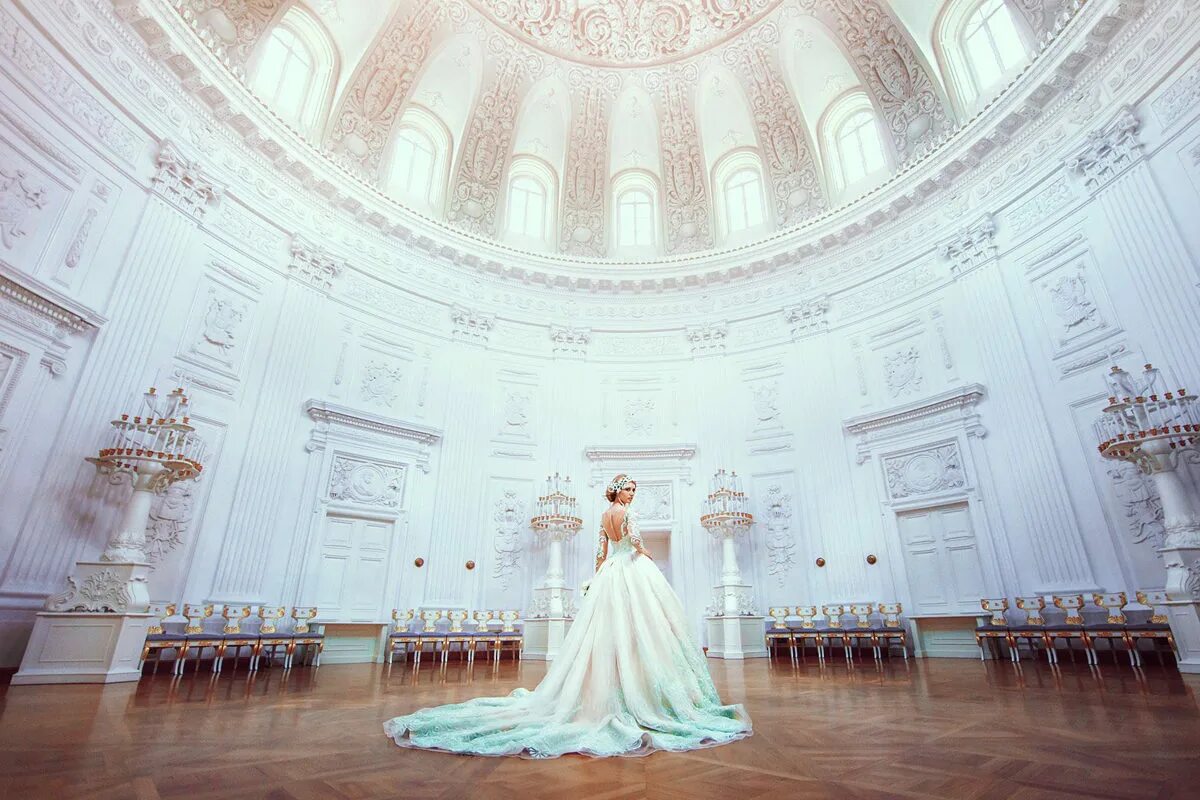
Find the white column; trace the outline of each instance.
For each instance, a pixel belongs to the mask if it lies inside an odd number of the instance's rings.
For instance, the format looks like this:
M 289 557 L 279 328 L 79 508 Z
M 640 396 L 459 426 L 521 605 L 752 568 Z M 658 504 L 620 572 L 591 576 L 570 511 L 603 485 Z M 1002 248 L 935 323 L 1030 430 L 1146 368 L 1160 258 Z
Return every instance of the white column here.
M 1066 164 L 1096 198 L 1121 255 L 1150 325 L 1155 329 L 1163 361 L 1171 364 L 1182 375 L 1200 375 L 1200 338 L 1195 333 L 1200 314 L 1199 274 L 1141 151 L 1138 133 L 1141 124 L 1134 111 L 1126 107 L 1105 127 L 1089 136 L 1085 147 Z
M 988 429 L 994 432 L 987 440 L 987 456 L 993 460 L 993 472 L 1003 470 L 1013 478 L 1020 494 L 1006 498 L 1000 509 L 1006 523 L 1004 536 L 1025 538 L 1034 557 L 1033 565 L 1019 565 L 1022 572 L 1035 574 L 1037 583 L 1021 590 L 1048 594 L 1098 589 L 1054 449 L 1052 438 L 1003 282 L 994 239 L 995 228 L 990 216 L 964 230 L 940 251 L 949 260 L 963 308 L 969 309 L 975 330 L 988 332 L 975 339 L 989 390 L 986 409 Z
M 265 596 L 265 575 L 277 562 L 272 556 L 272 544 L 285 526 L 294 523 L 298 509 L 282 509 L 281 502 L 287 489 L 280 477 L 288 464 L 295 463 L 303 455 L 295 445 L 297 427 L 306 422 L 301 409 L 308 375 L 305 368 L 317 347 L 326 295 L 345 266 L 320 248 L 297 237 L 293 240 L 290 272 L 271 344 L 271 348 L 241 465 L 237 469 L 238 479 L 209 601 L 220 603 L 253 604 L 275 600 Z
M 117 409 L 139 390 L 146 389 L 140 382 L 157 344 L 156 338 L 177 276 L 196 249 L 194 244 L 197 227 L 216 195 L 196 165 L 182 159 L 170 142 L 163 145 L 157 159 L 158 171 L 107 312 L 110 321 L 103 327 L 82 371 L 76 392 L 55 439 L 53 456 L 43 474 L 44 480 L 0 581 L 0 594 L 15 605 L 39 602 L 61 580 L 69 565 L 89 548 L 95 538 L 90 514 L 80 512 L 80 502 L 96 503 L 85 499 L 95 478 L 95 469 L 83 461 L 99 444 L 105 425 Z

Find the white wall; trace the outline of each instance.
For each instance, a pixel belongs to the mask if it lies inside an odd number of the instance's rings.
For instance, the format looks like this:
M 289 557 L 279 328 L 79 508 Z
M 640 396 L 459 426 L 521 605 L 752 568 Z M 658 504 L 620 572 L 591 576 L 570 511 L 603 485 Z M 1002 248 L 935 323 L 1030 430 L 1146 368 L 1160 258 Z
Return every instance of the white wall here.
M 148 385 L 187 384 L 212 453 L 203 478 L 156 509 L 154 534 L 164 545 L 150 585 L 156 601 L 313 603 L 326 515 L 367 518 L 391 531 L 376 612 L 347 610 L 344 619 L 385 618 L 392 607 L 528 608 L 547 553 L 525 524 L 547 471 L 572 475 L 585 512 L 585 530 L 567 546 L 569 584 L 588 577 L 603 485 L 619 470 L 639 477 L 654 526 L 670 531 L 673 580 L 697 623 L 711 599 L 720 553 L 697 522 L 709 474 L 723 466 L 745 475 L 760 523 L 738 551 L 759 605 L 913 599 L 896 514 L 965 502 L 984 576 L 979 596 L 1161 587 L 1152 502 L 1135 475 L 1112 476 L 1096 455 L 1089 427 L 1108 393 L 1102 379 L 1110 363 L 1169 365 L 1184 385 L 1200 380 L 1195 217 L 1200 205 L 1200 79 L 1194 33 L 1154 38 L 1171 17 L 1162 9 L 1132 25 L 1124 49 L 1155 56 L 1127 73 L 1109 62 L 1000 156 L 982 162 L 957 190 L 835 252 L 760 279 L 663 295 L 578 296 L 492 276 L 461 277 L 415 245 L 370 234 L 332 209 L 299 225 L 286 197 L 255 181 L 257 159 L 214 127 L 198 105 L 161 94 L 170 84 L 111 17 L 83 11 L 153 85 L 139 95 L 111 57 L 57 12 L 17 5 L 0 9 L 0 203 L 16 220 L 0 222 L 0 283 L 23 286 L 0 294 L 0 662 L 15 665 L 41 600 L 59 589 L 74 560 L 99 554 L 122 493 L 98 480 L 82 458 L 97 448 L 106 423 Z M 1114 143 L 1115 163 L 1069 167 L 1095 131 Z M 1124 103 L 1140 128 L 1131 140 L 1107 130 Z M 212 183 L 213 195 L 189 204 L 186 177 Z M 162 163 L 167 137 L 187 164 Z M 79 70 L 62 56 L 78 44 Z

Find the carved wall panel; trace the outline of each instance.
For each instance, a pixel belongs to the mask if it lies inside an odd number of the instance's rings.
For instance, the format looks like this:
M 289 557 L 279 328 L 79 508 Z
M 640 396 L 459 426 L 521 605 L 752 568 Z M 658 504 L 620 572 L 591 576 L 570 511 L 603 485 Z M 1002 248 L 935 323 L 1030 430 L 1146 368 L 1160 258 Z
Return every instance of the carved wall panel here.
M 470 233 L 492 236 L 496 234 L 497 211 L 505 169 L 510 156 L 523 87 L 527 71 L 524 61 L 513 55 L 502 57 L 491 82 L 473 111 L 465 136 L 448 215 L 449 220 Z
M 375 177 L 393 128 L 413 86 L 418 72 L 427 59 L 434 32 L 444 19 L 451 4 L 420 2 L 414 4 L 411 15 L 395 17 L 370 50 L 356 72 L 335 115 L 328 146 L 346 166 L 366 176 Z
M 1076 232 L 1060 238 L 1038 252 L 1026 264 L 1026 274 L 1039 315 L 1049 340 L 1052 358 L 1077 357 L 1080 350 L 1121 333 L 1099 275 L 1094 255 L 1083 233 Z
M 203 280 L 198 284 L 176 354 L 176 360 L 189 375 L 202 380 L 207 388 L 213 389 L 219 386 L 231 392 L 234 388 L 226 384 L 240 382 L 244 376 L 245 361 L 251 351 L 256 327 L 256 311 L 261 288 L 254 277 L 229 264 L 214 262 Z
M 632 507 L 639 513 L 642 523 L 661 523 L 675 521 L 676 513 L 674 506 L 673 483 L 668 481 L 645 481 L 638 484 L 636 498 Z
M 0 137 L 0 258 L 11 264 L 19 264 L 30 273 L 36 271 L 52 238 L 56 233 L 70 196 L 69 188 L 40 166 L 26 158 Z
M 572 70 L 568 76 L 573 100 L 571 129 L 566 160 L 560 249 L 570 254 L 599 257 L 605 255 L 605 215 L 608 167 L 608 129 L 610 108 L 620 84 L 616 75 Z
M 492 519 L 495 524 L 493 541 L 494 555 L 492 575 L 497 581 L 502 590 L 507 590 L 520 571 L 524 547 L 524 533 L 528 527 L 529 517 L 526 500 L 515 490 L 505 488 L 500 498 L 494 502 Z
M 683 68 L 668 70 L 665 74 L 651 73 L 649 83 L 659 110 L 660 137 L 667 246 L 668 253 L 683 253 L 712 247 L 708 190 L 704 164 L 690 91 L 697 79 L 696 66 L 689 65 Z
M 966 478 L 957 443 L 949 443 L 921 451 L 885 457 L 882 462 L 889 495 L 893 501 L 965 488 Z
M 198 31 L 203 33 L 219 52 L 233 64 L 244 67 L 252 51 L 278 10 L 284 4 L 284 0 L 184 0 L 173 4 L 184 19 Z
M 766 165 L 774 197 L 776 219 L 779 227 L 788 227 L 816 214 L 826 207 L 825 195 L 812 154 L 814 150 L 799 109 L 779 73 L 777 65 L 769 55 L 777 46 L 779 37 L 778 28 L 773 24 L 765 24 L 743 37 L 735 47 L 727 48 L 722 55 L 725 63 L 737 71 L 745 84 L 758 134 L 759 147 Z
M 369 460 L 335 453 L 328 481 L 327 496 L 330 500 L 349 504 L 397 509 L 402 507 L 406 473 L 405 465 Z
M 862 80 L 881 109 L 885 125 L 890 134 L 901 162 L 928 151 L 950 124 L 946 109 L 934 83 L 902 27 L 879 0 L 834 0 L 828 3 L 806 0 L 803 4 L 832 29 L 840 32 L 844 45 Z

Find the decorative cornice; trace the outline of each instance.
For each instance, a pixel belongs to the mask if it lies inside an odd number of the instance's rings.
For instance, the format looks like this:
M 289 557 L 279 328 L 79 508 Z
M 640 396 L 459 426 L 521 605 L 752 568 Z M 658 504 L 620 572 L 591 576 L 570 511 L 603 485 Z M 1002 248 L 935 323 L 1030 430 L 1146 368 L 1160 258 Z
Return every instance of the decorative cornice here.
M 414 423 L 397 421 L 396 419 L 322 400 L 310 399 L 303 406 L 306 414 L 316 423 L 334 424 L 413 442 L 427 447 L 437 443 L 443 438 L 443 432 L 439 429 Z
M 612 445 L 608 446 L 596 445 L 585 447 L 584 454 L 587 459 L 594 462 L 627 459 L 646 460 L 650 459 L 667 460 L 689 460 L 695 457 L 697 447 L 693 444 L 666 445 Z
M 969 408 L 978 404 L 986 396 L 982 384 L 974 383 L 965 385 L 916 401 L 869 414 L 857 416 L 844 422 L 844 428 L 850 435 L 861 435 L 896 426 L 928 419 L 952 410 Z
M 0 260 L 0 296 L 45 323 L 45 327 L 54 331 L 55 338 L 63 338 L 69 333 L 81 334 L 100 327 L 107 322 L 106 318 L 30 276 L 25 275 L 6 262 Z

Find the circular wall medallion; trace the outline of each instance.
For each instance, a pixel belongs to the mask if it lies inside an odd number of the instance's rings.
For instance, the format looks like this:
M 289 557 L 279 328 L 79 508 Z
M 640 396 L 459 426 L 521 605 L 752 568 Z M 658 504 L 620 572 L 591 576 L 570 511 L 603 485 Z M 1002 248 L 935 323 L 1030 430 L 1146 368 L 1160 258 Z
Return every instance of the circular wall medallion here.
M 423 566 L 425 562 L 424 558 L 419 557 L 414 560 L 414 565 L 419 568 Z
M 877 557 L 873 554 L 869 554 L 866 556 L 866 560 L 869 565 L 873 565 L 877 563 Z
M 472 560 L 468 560 L 465 565 L 468 570 L 473 570 L 476 566 L 474 561 Z
M 822 557 L 818 557 L 815 561 L 816 567 L 824 567 L 826 563 L 825 559 Z

